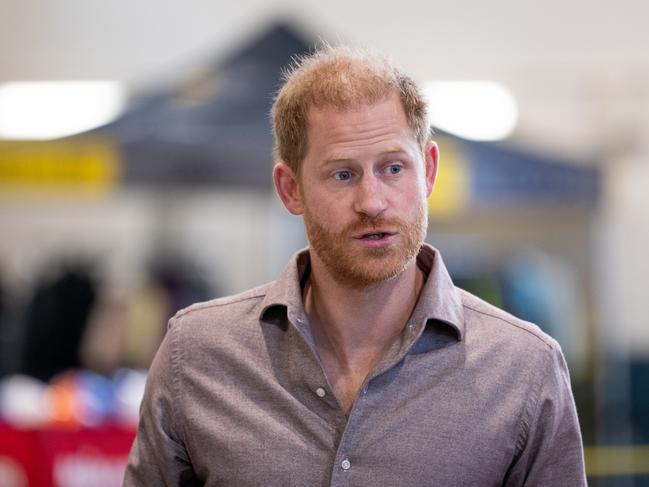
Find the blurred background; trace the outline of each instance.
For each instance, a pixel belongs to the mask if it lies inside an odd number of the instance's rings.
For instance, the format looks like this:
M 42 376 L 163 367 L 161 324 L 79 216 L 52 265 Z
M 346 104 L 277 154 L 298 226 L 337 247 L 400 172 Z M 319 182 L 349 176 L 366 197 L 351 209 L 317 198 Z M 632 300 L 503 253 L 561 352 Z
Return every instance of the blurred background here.
M 233 4 L 203 0 L 112 2 L 3 0 L 0 13 L 0 486 L 119 486 L 135 427 L 146 371 L 171 314 L 192 302 L 237 292 L 275 278 L 293 252 L 307 244 L 300 219 L 289 216 L 271 189 L 272 141 L 268 113 L 283 67 L 321 41 L 364 46 L 387 54 L 426 89 L 441 154 L 440 179 L 431 200 L 428 241 L 440 249 L 456 283 L 491 302 L 538 324 L 561 343 L 569 364 L 585 445 L 589 483 L 596 486 L 649 486 L 649 320 L 646 313 L 649 235 L 649 58 L 648 4 L 639 0 L 594 3 L 580 0 L 457 2 L 283 1 L 241 0 Z

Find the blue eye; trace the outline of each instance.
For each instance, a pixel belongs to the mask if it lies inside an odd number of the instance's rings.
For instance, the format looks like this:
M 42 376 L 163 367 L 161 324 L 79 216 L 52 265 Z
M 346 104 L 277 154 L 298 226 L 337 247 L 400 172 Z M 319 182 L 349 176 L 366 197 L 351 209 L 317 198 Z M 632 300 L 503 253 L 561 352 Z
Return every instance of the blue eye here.
M 387 170 L 389 174 L 394 175 L 395 175 L 401 172 L 402 168 L 402 166 L 395 164 L 388 166 Z
M 350 179 L 352 175 L 350 171 L 346 170 L 342 170 L 335 173 L 334 178 L 342 181 L 346 181 Z

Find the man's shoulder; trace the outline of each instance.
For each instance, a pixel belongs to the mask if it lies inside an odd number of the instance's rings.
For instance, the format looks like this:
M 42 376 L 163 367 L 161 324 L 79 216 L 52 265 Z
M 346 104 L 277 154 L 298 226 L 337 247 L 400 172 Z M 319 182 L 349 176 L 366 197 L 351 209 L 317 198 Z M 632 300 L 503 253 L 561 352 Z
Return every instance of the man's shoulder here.
M 270 282 L 234 295 L 216 298 L 208 301 L 199 302 L 177 311 L 170 321 L 170 327 L 188 324 L 193 327 L 204 325 L 212 327 L 235 322 L 241 325 L 249 320 L 258 318 L 261 311 L 261 304 L 274 282 Z
M 519 318 L 503 310 L 460 288 L 456 288 L 460 296 L 464 312 L 467 337 L 479 337 L 480 341 L 500 342 L 519 349 L 542 351 L 547 352 L 561 350 L 558 342 L 546 333 L 537 325 Z

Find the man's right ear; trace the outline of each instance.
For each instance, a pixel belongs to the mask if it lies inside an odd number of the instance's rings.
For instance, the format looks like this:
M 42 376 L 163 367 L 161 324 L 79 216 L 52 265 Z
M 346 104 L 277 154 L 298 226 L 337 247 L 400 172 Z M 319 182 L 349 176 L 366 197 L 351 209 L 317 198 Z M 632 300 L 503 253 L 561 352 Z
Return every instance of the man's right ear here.
M 298 181 L 297 176 L 291 168 L 285 162 L 281 161 L 274 166 L 273 173 L 273 179 L 278 194 L 284 205 L 291 214 L 296 215 L 301 215 L 304 210 L 301 190 Z

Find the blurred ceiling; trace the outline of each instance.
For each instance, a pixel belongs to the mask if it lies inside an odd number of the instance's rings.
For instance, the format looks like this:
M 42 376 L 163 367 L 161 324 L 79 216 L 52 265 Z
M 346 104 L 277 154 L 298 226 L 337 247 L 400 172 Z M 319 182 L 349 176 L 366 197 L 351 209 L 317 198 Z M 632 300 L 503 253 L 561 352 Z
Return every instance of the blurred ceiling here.
M 649 29 L 645 28 L 649 13 L 649 3 L 641 0 L 619 0 L 615 2 L 590 2 L 579 0 L 547 0 L 543 2 L 524 2 L 513 0 L 435 2 L 405 0 L 398 3 L 377 1 L 309 0 L 280 2 L 259 0 L 216 2 L 212 0 L 127 1 L 91 2 L 80 0 L 58 0 L 54 3 L 35 0 L 3 0 L 0 4 L 0 81 L 112 79 L 125 82 L 136 94 L 180 80 L 220 56 L 225 57 L 257 32 L 278 20 L 287 20 L 309 37 L 373 47 L 391 56 L 420 82 L 436 79 L 489 79 L 503 82 L 513 90 L 519 102 L 520 123 L 512 142 L 556 154 L 582 159 L 601 158 L 602 153 L 627 150 L 649 138 Z

